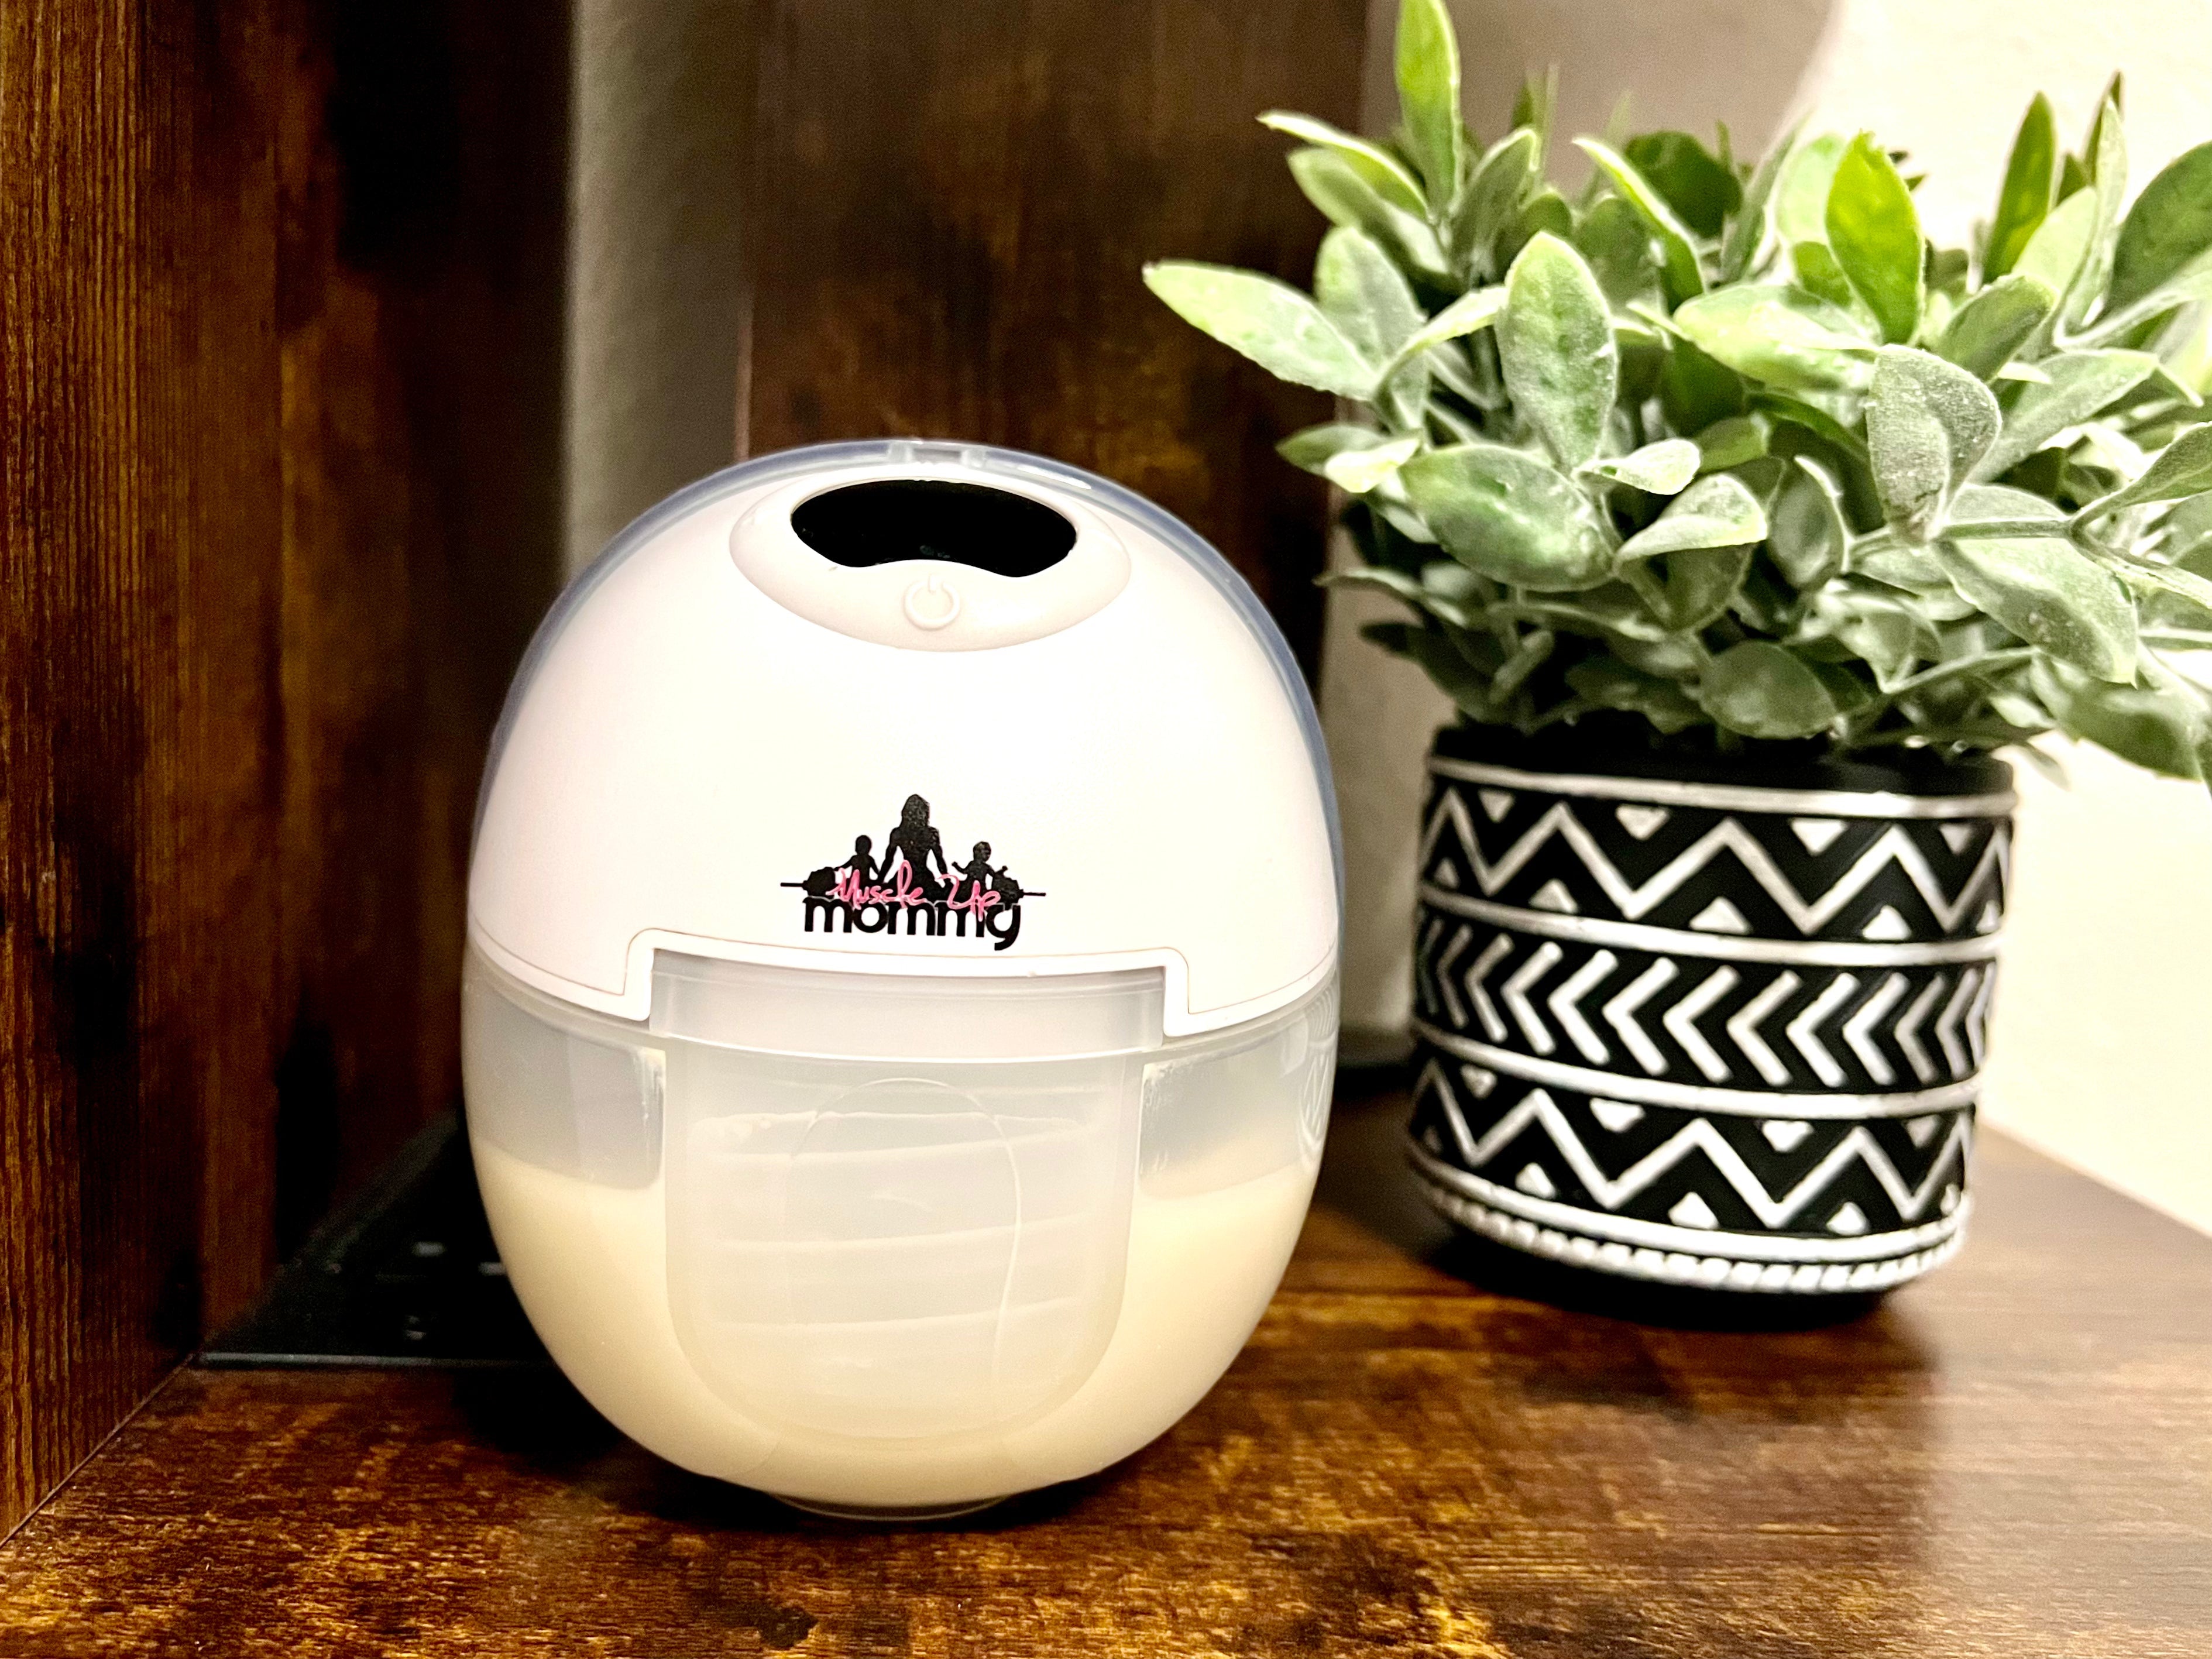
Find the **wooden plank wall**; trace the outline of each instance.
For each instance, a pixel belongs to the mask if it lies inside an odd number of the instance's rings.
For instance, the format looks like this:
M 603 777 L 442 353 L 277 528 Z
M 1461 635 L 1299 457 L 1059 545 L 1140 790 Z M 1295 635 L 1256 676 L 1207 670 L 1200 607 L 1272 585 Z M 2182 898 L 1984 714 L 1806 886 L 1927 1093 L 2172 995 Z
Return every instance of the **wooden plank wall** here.
M 98 1442 L 204 1331 L 247 1304 L 282 1249 L 453 1093 L 459 890 L 477 765 L 505 678 L 556 578 L 566 8 L 313 0 L 147 0 L 131 8 L 58 1 L 0 9 L 0 1532 Z
M 1272 606 L 1310 673 L 1319 647 L 1324 503 L 1319 483 L 1291 472 L 1273 452 L 1276 439 L 1329 413 L 1326 398 L 1277 384 L 1174 318 L 1140 284 L 1144 261 L 1170 255 L 1243 264 L 1304 282 L 1322 226 L 1281 164 L 1288 143 L 1253 120 L 1261 109 L 1286 106 L 1356 125 L 1366 24 L 1361 0 L 964 0 L 964 3 L 887 6 L 861 0 L 763 0 L 757 158 L 748 222 L 754 299 L 738 444 L 754 453 L 817 440 L 902 434 L 968 438 L 1039 451 L 1103 472 L 1161 502 L 1215 542 Z
M 283 910 L 291 928 L 275 1139 L 275 1242 L 280 1255 L 457 1093 L 459 978 L 466 854 L 480 763 L 511 672 L 561 580 L 568 8 L 543 0 L 287 0 L 297 9 L 278 150 L 284 242 L 280 306 L 283 484 Z
M 10 1518 L 113 1425 L 195 1335 L 204 1308 L 234 1296 L 252 1271 L 203 1265 L 267 1211 L 266 1151 L 252 1122 L 270 1116 L 280 935 L 274 860 L 281 792 L 273 667 L 279 586 L 276 210 L 268 86 L 277 46 L 270 4 L 241 4 L 204 32 L 179 5 L 126 15 L 88 4 L 0 10 L 0 535 L 6 566 L 0 605 L 0 848 L 5 857 L 0 961 L 0 1514 Z

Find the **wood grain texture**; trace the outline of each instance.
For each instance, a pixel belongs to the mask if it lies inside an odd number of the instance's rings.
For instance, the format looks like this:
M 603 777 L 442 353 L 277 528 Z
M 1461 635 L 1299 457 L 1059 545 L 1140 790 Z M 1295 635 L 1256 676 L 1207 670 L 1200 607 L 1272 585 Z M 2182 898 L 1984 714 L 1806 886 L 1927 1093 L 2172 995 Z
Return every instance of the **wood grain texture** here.
M 282 308 L 283 556 L 281 604 L 283 815 L 286 1030 L 275 1142 L 277 1253 L 288 1255 L 333 1203 L 362 1184 L 459 1091 L 458 1006 L 466 856 L 478 773 L 509 676 L 560 581 L 568 6 L 287 0 L 289 30 L 279 156 L 284 235 Z
M 1214 1393 L 1162 1440 L 1101 1476 L 1015 1501 L 966 1528 L 870 1531 L 807 1520 L 759 1497 L 679 1474 L 625 1442 L 550 1380 L 390 1374 L 182 1373 L 0 1553 L 0 1647 L 24 1659 L 95 1654 L 682 1656 L 764 1653 L 1068 1659 L 1074 1656 L 1407 1654 L 1547 1659 L 2184 1658 L 2212 1648 L 2212 1243 L 1994 1135 L 1981 1148 L 1976 1237 L 1959 1261 L 1850 1324 L 1800 1333 L 1664 1330 L 1547 1308 L 1484 1289 L 1414 1194 L 1396 1154 L 1401 1097 L 1340 1102 L 1319 1200 L 1287 1278 L 1252 1343 Z
M 1169 255 L 1241 264 L 1304 282 L 1322 226 L 1282 166 L 1288 144 L 1253 119 L 1263 108 L 1289 106 L 1351 125 L 1357 118 L 1366 19 L 1360 0 L 1121 0 L 1107 5 L 1015 0 L 886 7 L 854 0 L 763 0 L 756 161 L 746 223 L 753 305 L 738 443 L 741 455 L 828 439 L 915 435 L 1010 444 L 1094 469 L 1153 498 L 1207 536 L 1253 583 L 1311 672 L 1319 636 L 1324 493 L 1273 454 L 1276 440 L 1329 413 L 1324 396 L 1280 385 L 1181 322 L 1142 287 L 1140 265 Z
M 269 87 L 276 51 L 270 4 L 26 5 L 0 9 L 0 1523 L 9 1521 L 102 1436 L 196 1338 L 204 1309 L 236 1306 L 252 1292 L 268 1251 L 266 1136 L 275 1047 L 276 759 L 263 739 L 276 720 L 273 629 L 278 558 L 275 203 Z
M 149 0 L 130 7 L 51 3 L 0 8 L 0 1532 L 91 1448 L 202 1335 L 250 1304 L 279 1253 L 455 1092 L 461 883 L 477 767 L 508 672 L 556 579 L 565 7 L 369 6 L 365 0 Z

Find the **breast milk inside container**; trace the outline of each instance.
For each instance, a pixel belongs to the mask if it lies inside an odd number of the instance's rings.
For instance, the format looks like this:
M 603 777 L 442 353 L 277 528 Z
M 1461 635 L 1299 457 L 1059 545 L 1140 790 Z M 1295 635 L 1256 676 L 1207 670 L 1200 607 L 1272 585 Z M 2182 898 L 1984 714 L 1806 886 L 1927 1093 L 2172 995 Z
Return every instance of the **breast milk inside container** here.
M 616 1425 L 676 1464 L 832 1513 L 948 1514 L 1101 1468 L 1152 1440 L 1200 1399 L 1240 1350 L 1274 1290 L 1303 1220 L 1317 1165 L 1334 1060 L 1339 892 L 1333 799 L 1311 704 L 1279 636 L 1243 582 L 1190 530 L 1127 491 L 1070 467 L 1001 450 L 894 442 L 814 447 L 733 467 L 676 495 L 623 534 L 554 609 L 517 676 L 488 769 L 471 864 L 464 1007 L 467 1118 L 484 1204 L 514 1289 L 555 1360 Z

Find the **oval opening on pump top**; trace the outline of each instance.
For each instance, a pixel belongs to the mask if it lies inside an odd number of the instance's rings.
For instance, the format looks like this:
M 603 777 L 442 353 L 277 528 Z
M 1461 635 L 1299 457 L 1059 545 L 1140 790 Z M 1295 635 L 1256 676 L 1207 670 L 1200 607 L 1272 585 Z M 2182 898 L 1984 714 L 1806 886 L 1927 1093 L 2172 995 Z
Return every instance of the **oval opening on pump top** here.
M 1077 528 L 1066 517 L 1034 499 L 982 485 L 942 479 L 883 479 L 850 484 L 811 497 L 791 512 L 792 528 L 807 546 L 837 565 L 858 569 L 914 560 L 961 564 L 1016 580 L 1036 574 L 1063 561 L 1077 539 Z

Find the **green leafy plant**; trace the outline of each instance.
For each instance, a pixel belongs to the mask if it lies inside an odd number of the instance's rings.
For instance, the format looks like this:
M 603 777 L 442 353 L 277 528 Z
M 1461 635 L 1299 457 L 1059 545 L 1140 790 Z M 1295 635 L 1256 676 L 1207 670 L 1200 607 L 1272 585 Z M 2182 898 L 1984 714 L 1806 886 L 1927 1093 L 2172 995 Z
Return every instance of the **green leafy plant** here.
M 1899 158 L 1869 136 L 1789 135 L 1753 168 L 1681 131 L 1575 143 L 1592 164 L 1589 185 L 1571 197 L 1546 180 L 1555 82 L 1524 88 L 1506 135 L 1486 147 L 1461 121 L 1457 47 L 1442 0 L 1403 0 L 1395 57 L 1402 125 L 1382 142 L 1280 112 L 1260 119 L 1303 143 L 1288 161 L 1302 190 L 1329 220 L 1309 294 L 1261 274 L 1182 261 L 1149 265 L 1145 280 L 1181 316 L 1279 376 L 1358 404 L 1363 416 L 1297 432 L 1280 452 L 1340 489 L 1364 566 L 1332 579 L 1389 592 L 1413 613 L 1365 631 L 1421 665 L 1470 720 L 1534 731 L 1563 721 L 1662 749 L 1982 751 L 2061 729 L 2162 771 L 2199 778 L 2212 769 L 2212 699 L 2168 660 L 2212 639 L 2212 434 L 2200 398 L 2212 371 L 2212 143 L 2166 167 L 2126 211 L 2120 87 L 2116 80 L 2079 155 L 2063 154 L 2045 98 L 2030 105 L 1989 222 L 1971 252 L 1930 246 Z

